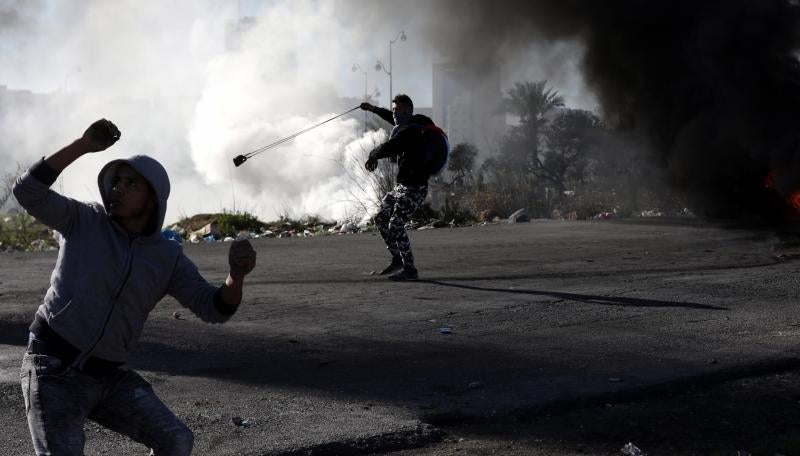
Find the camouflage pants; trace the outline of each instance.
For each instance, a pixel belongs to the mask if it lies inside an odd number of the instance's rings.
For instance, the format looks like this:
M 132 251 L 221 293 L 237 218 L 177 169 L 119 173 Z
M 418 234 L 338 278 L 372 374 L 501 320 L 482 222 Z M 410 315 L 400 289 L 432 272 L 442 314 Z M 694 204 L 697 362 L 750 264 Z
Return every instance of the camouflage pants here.
M 408 186 L 399 184 L 383 198 L 379 211 L 374 218 L 375 223 L 391 254 L 394 261 L 401 261 L 407 267 L 414 267 L 414 260 L 409 239 L 405 229 L 405 225 L 427 196 L 427 185 Z

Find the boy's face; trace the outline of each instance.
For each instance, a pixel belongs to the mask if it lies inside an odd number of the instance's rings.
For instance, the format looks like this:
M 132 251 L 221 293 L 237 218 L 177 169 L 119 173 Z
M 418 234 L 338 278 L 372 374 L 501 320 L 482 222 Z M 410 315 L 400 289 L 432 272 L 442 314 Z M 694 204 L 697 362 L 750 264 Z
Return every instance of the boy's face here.
M 112 187 L 109 204 L 112 216 L 123 218 L 135 218 L 150 217 L 156 206 L 154 195 L 148 182 L 136 171 L 132 167 L 123 164 L 118 167 L 112 180 Z

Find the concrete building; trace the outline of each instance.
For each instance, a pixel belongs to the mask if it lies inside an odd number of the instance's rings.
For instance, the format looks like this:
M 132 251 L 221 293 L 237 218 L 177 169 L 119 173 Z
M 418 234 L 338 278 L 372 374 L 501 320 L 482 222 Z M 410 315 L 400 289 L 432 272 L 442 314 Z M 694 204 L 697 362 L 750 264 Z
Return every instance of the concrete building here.
M 433 94 L 432 119 L 447 132 L 452 146 L 466 141 L 475 145 L 483 156 L 494 153 L 500 140 L 506 131 L 505 114 L 499 110 L 503 96 L 501 91 L 499 70 L 482 68 L 479 72 L 464 65 L 463 64 L 435 64 L 433 68 Z

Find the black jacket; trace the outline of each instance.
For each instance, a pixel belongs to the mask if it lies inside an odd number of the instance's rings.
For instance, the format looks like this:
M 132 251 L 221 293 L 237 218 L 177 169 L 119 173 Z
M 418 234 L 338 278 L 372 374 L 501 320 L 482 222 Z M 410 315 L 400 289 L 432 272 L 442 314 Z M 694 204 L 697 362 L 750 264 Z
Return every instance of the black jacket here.
M 425 148 L 422 133 L 422 127 L 431 123 L 431 119 L 422 115 L 413 115 L 409 123 L 405 125 L 401 125 L 394 136 L 379 146 L 370 153 L 370 159 L 391 158 L 396 158 L 398 163 L 397 183 L 405 185 L 428 185 L 429 174 L 425 162 Z M 391 111 L 377 106 L 373 112 L 394 126 L 393 115 Z

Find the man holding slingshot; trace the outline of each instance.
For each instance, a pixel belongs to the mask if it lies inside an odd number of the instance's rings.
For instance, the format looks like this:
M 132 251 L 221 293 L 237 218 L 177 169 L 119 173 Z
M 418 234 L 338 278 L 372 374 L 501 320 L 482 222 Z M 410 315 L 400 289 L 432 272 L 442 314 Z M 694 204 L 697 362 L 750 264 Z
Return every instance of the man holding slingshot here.
M 418 272 L 415 266 L 409 238 L 404 225 L 423 202 L 428 193 L 428 180 L 432 172 L 426 154 L 423 132 L 432 130 L 442 133 L 427 116 L 413 115 L 413 103 L 410 97 L 402 93 L 393 99 L 392 111 L 365 103 L 360 104 L 361 109 L 373 112 L 394 126 L 390 134 L 390 138 L 371 152 L 364 168 L 371 172 L 375 170 L 379 159 L 389 158 L 398 162 L 397 186 L 384 196 L 379 210 L 374 220 L 392 256 L 391 263 L 379 273 L 382 275 L 390 274 L 389 279 L 397 281 L 412 281 L 418 279 Z

